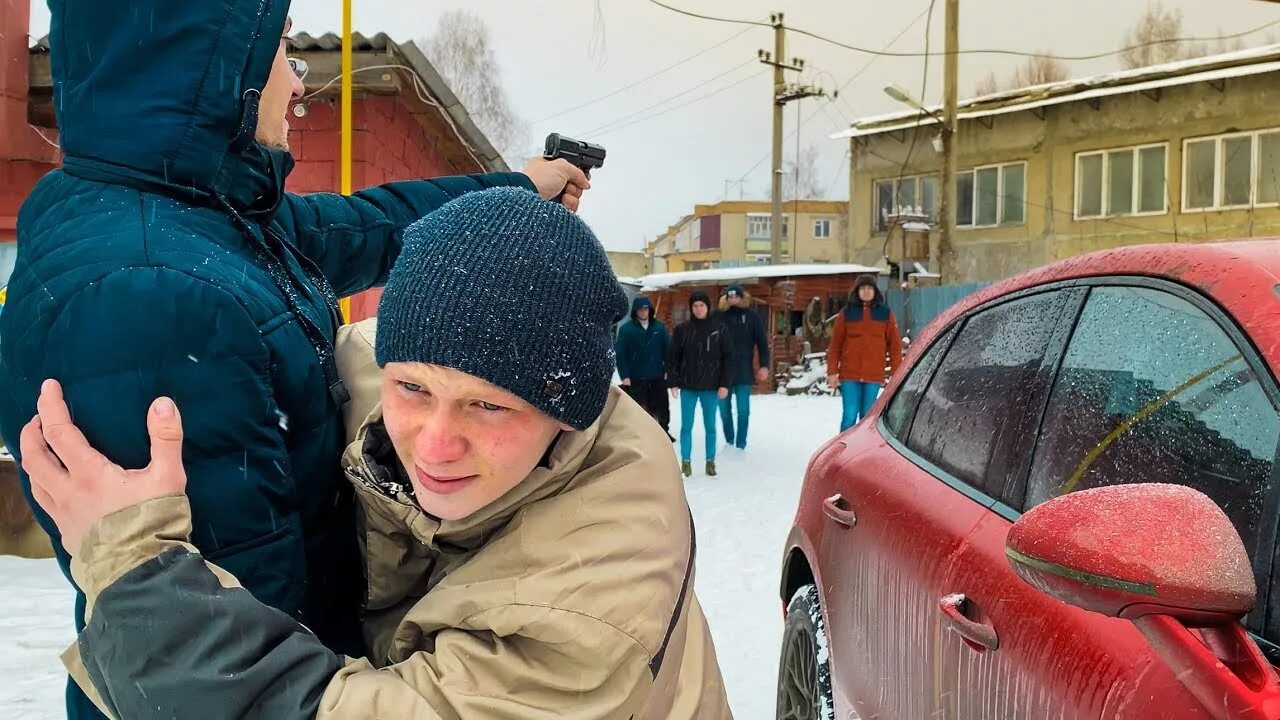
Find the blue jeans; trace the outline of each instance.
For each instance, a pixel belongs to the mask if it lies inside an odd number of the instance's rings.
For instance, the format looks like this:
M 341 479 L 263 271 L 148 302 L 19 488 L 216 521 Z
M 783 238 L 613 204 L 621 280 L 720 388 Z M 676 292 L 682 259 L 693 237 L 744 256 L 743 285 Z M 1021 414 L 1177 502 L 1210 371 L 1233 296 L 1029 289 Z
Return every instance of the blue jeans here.
M 741 449 L 745 449 L 749 424 L 751 384 L 735 385 L 730 388 L 730 395 L 720 402 L 724 433 L 727 442 Z M 737 403 L 738 415 L 735 433 L 733 403 Z
M 875 383 L 867 383 L 855 381 L 841 381 L 840 386 L 843 409 L 840 431 L 844 431 L 851 427 L 867 415 L 877 398 L 882 385 Z
M 706 437 L 706 461 L 714 461 L 716 456 L 717 436 L 715 421 L 719 400 L 717 391 L 694 391 L 681 389 L 680 392 L 681 408 L 680 447 L 682 461 L 692 461 L 692 442 L 694 415 L 698 404 L 702 405 L 703 424 Z

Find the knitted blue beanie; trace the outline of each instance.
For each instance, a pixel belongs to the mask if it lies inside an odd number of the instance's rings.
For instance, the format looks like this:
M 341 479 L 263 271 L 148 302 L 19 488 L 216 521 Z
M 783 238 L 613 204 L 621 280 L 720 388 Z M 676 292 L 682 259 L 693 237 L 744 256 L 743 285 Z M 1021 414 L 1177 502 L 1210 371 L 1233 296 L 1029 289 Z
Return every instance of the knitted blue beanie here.
M 560 205 L 520 188 L 497 188 L 465 194 L 405 229 L 402 251 L 386 283 L 379 307 L 375 357 L 380 368 L 390 362 L 418 362 L 456 369 L 507 390 L 558 421 L 584 431 L 600 417 L 606 402 L 615 364 L 612 328 L 627 312 L 627 301 L 600 242 L 582 220 Z

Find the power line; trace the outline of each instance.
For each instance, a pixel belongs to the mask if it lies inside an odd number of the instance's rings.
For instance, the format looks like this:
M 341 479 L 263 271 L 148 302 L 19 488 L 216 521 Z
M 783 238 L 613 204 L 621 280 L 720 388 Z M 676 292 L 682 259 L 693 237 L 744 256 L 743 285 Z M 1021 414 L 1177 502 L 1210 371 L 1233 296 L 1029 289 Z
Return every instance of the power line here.
M 865 73 L 881 56 L 876 54 L 866 63 L 838 89 L 836 93 L 841 93 L 859 77 Z M 886 49 L 898 41 L 930 11 L 927 7 L 910 23 L 891 40 L 885 45 Z M 809 122 L 818 112 L 824 108 L 824 104 L 820 103 L 817 109 L 804 118 L 788 138 L 800 132 L 803 126 Z M 742 174 L 740 179 L 744 179 L 758 168 L 763 162 L 769 158 L 771 153 L 767 152 Z
M 648 0 L 653 4 L 657 5 L 665 9 L 684 15 L 700 19 L 716 21 L 721 22 L 773 28 L 773 25 L 764 22 L 745 20 L 727 18 L 705 15 L 681 9 L 664 3 L 659 0 Z
M 699 96 L 679 105 L 645 116 L 638 117 L 622 124 L 594 133 L 592 137 L 601 137 L 645 121 L 651 120 L 656 118 L 706 100 L 741 85 L 746 82 L 760 77 L 768 71 L 763 69 L 731 84 L 707 94 Z
M 533 124 L 538 124 L 564 115 L 589 106 L 593 104 L 613 97 L 636 87 L 648 81 L 687 63 L 705 54 L 721 47 L 735 40 L 751 30 L 750 26 L 714 45 L 663 68 L 643 78 L 623 87 L 580 104 L 557 112 L 534 121 Z
M 927 54 L 930 47 L 930 35 L 932 18 L 937 0 L 931 0 L 927 12 L 928 17 L 925 29 L 925 44 L 926 52 L 922 77 L 920 96 L 922 98 L 927 96 L 927 88 L 930 56 Z M 912 140 L 901 167 L 897 183 L 900 183 L 905 176 L 915 150 L 919 136 L 919 129 L 925 116 L 921 114 L 917 119 L 916 126 L 912 134 Z M 894 206 L 897 206 L 896 188 L 895 184 Z
M 617 124 L 627 122 L 638 115 L 662 106 L 672 101 L 685 96 L 743 68 L 756 62 L 755 59 L 750 59 L 738 65 L 694 86 L 666 98 L 649 106 L 602 124 L 587 132 L 574 135 L 578 137 L 591 137 L 604 130 L 608 129 Z
M 1000 55 L 1022 57 L 1042 57 L 1064 61 L 1080 61 L 1100 59 L 1139 49 L 1165 44 L 1211 42 L 1241 38 L 1280 25 L 1280 18 L 1268 23 L 1239 33 L 1209 37 L 1191 37 L 1157 40 L 1096 54 L 1078 55 L 1052 55 L 1040 53 L 1002 49 L 979 49 L 958 51 L 956 55 Z M 877 51 L 841 42 L 801 28 L 787 27 L 790 31 L 856 52 L 887 57 L 925 57 L 929 55 L 929 51 L 895 52 L 885 50 Z M 666 4 L 657 0 L 648 0 L 653 4 L 681 14 L 705 20 L 768 27 L 772 26 L 761 22 L 712 16 L 689 12 Z
M 824 190 L 829 193 L 830 188 L 836 184 L 839 180 L 851 158 L 851 150 L 847 148 L 846 149 L 840 164 L 837 168 L 836 174 Z

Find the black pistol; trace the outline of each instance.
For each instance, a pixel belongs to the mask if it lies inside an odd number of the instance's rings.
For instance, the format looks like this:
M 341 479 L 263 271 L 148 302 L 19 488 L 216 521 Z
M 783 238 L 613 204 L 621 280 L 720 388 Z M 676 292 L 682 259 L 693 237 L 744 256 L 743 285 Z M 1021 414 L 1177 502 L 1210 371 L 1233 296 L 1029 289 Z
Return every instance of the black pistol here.
M 545 140 L 544 158 L 549 160 L 564 159 L 583 171 L 589 178 L 592 170 L 603 166 L 607 151 L 600 145 L 577 140 L 555 133 L 550 133 Z M 563 195 L 563 192 L 555 198 L 555 202 L 561 202 Z

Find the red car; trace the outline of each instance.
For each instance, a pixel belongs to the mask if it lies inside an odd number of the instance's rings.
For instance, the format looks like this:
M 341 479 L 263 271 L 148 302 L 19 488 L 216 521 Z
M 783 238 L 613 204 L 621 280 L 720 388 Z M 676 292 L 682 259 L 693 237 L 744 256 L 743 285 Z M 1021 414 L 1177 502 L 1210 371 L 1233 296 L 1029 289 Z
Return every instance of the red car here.
M 1134 247 L 1068 260 L 985 289 L 954 307 L 927 328 L 867 419 L 821 448 L 810 462 L 795 523 L 784 555 L 781 594 L 787 615 L 779 674 L 778 719 L 926 720 L 1280 718 L 1280 696 L 1272 666 L 1280 661 L 1280 484 L 1276 477 L 1280 438 L 1280 240 L 1235 243 Z

